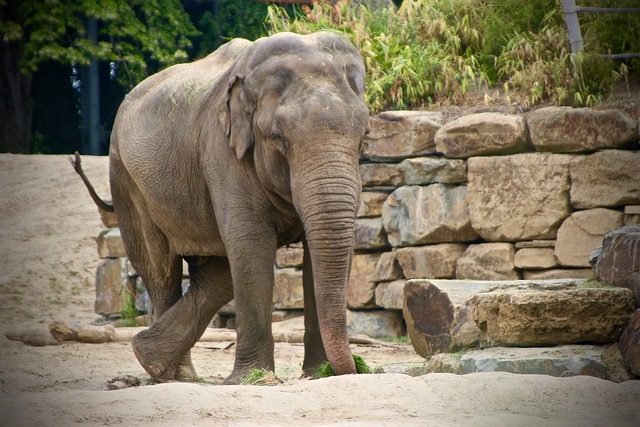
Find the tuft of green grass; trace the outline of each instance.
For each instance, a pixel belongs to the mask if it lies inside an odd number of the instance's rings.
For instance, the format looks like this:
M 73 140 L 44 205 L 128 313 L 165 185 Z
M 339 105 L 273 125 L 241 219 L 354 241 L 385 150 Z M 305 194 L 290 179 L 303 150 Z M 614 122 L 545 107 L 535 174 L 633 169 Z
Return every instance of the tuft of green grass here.
M 239 385 L 275 385 L 285 382 L 277 376 L 272 372 L 263 369 L 259 369 L 253 368 L 248 374 L 239 379 Z
M 135 305 L 135 299 L 134 295 L 130 292 L 124 290 L 123 301 L 123 306 L 120 312 L 123 323 L 126 326 L 137 326 L 136 319 L 138 315 L 138 311 Z
M 368 374 L 375 373 L 375 370 L 372 370 L 360 355 L 353 354 L 353 358 L 356 366 L 356 372 L 359 374 Z M 318 378 L 324 378 L 334 376 L 335 374 L 329 363 L 325 362 L 317 369 L 315 377 Z

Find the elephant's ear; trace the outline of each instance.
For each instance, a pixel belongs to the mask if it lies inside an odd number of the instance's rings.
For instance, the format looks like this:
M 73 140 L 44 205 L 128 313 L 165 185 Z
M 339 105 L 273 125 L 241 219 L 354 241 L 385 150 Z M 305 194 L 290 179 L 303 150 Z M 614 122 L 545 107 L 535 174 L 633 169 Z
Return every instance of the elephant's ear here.
M 235 151 L 236 155 L 239 160 L 243 157 L 246 151 L 253 145 L 254 141 L 252 125 L 253 115 L 253 111 L 245 93 L 244 86 L 243 77 L 239 76 L 235 76 L 229 81 L 227 93 L 227 110 L 224 121 L 225 131 L 231 146 Z

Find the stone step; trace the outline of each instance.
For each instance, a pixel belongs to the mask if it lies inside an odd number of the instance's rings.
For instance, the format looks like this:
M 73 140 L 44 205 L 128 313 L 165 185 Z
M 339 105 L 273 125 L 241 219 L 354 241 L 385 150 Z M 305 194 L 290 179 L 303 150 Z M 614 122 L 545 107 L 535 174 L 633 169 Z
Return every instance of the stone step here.
M 425 357 L 439 353 L 491 346 L 527 347 L 590 343 L 612 343 L 617 341 L 635 308 L 633 292 L 625 288 L 605 286 L 597 282 L 578 280 L 514 281 L 500 282 L 427 280 L 409 280 L 404 287 L 403 312 L 408 334 L 417 353 Z
M 475 350 L 464 353 L 442 353 L 430 357 L 422 363 L 398 364 L 387 365 L 383 367 L 385 372 L 406 374 L 412 376 L 417 376 L 433 373 L 449 373 L 461 375 L 479 372 L 506 372 L 516 374 L 526 374 L 547 375 L 557 377 L 568 377 L 580 375 L 587 375 L 618 382 L 634 379 L 633 375 L 623 366 L 620 354 L 616 346 L 568 345 L 564 346 L 525 348 L 497 347 L 480 350 Z

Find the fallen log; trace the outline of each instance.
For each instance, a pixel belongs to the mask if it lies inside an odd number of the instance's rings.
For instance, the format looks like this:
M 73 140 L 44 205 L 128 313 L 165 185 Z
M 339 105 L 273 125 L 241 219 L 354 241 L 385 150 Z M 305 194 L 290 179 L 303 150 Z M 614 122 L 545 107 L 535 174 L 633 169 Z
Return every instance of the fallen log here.
M 59 321 L 55 321 L 49 325 L 49 329 L 52 335 L 59 341 L 75 341 L 89 343 L 122 342 L 131 341 L 135 335 L 147 329 L 147 327 L 125 327 L 115 328 L 111 325 L 95 326 L 76 323 L 68 323 Z M 234 330 L 213 328 L 208 328 L 199 340 L 200 342 L 213 342 L 236 341 L 236 333 Z
M 71 323 L 60 321 L 54 321 L 49 326 L 49 335 L 43 331 L 12 331 L 5 334 L 8 339 L 21 341 L 26 344 L 35 346 L 56 345 L 66 341 L 72 341 L 88 343 L 129 342 L 140 332 L 144 331 L 148 327 L 124 327 L 116 328 L 111 325 L 94 326 L 75 322 Z M 236 331 L 222 328 L 207 328 L 199 340 L 201 342 L 233 343 L 237 341 Z M 355 344 L 403 348 L 403 346 L 376 340 L 366 335 L 358 334 L 349 336 L 350 343 Z M 274 333 L 274 342 L 302 343 L 303 331 L 293 331 L 288 334 L 284 333 Z

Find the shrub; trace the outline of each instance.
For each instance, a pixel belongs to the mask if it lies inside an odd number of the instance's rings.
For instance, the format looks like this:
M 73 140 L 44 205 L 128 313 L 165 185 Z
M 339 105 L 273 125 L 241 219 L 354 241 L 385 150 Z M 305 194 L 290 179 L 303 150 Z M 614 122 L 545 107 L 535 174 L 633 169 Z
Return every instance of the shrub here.
M 372 112 L 388 109 L 420 108 L 436 102 L 463 103 L 471 92 L 488 91 L 491 85 L 503 85 L 508 101 L 514 100 L 530 106 L 546 102 L 579 106 L 593 104 L 603 99 L 611 90 L 615 81 L 628 73 L 627 65 L 618 65 L 595 54 L 571 54 L 560 0 L 405 0 L 400 7 L 367 8 L 346 2 L 330 5 L 326 3 L 295 9 L 292 18 L 281 8 L 271 5 L 268 10 L 267 27 L 269 32 L 291 31 L 305 34 L 320 30 L 338 31 L 348 38 L 362 53 L 367 71 L 367 90 L 365 96 Z M 614 45 L 621 51 L 630 48 L 640 52 L 640 20 L 625 23 L 630 32 L 616 31 L 621 18 L 610 17 L 618 14 L 607 14 L 603 20 L 590 17 L 585 20 L 583 32 L 587 45 L 600 48 L 589 52 L 602 51 L 599 46 Z M 584 5 L 610 5 L 610 0 L 583 0 Z

